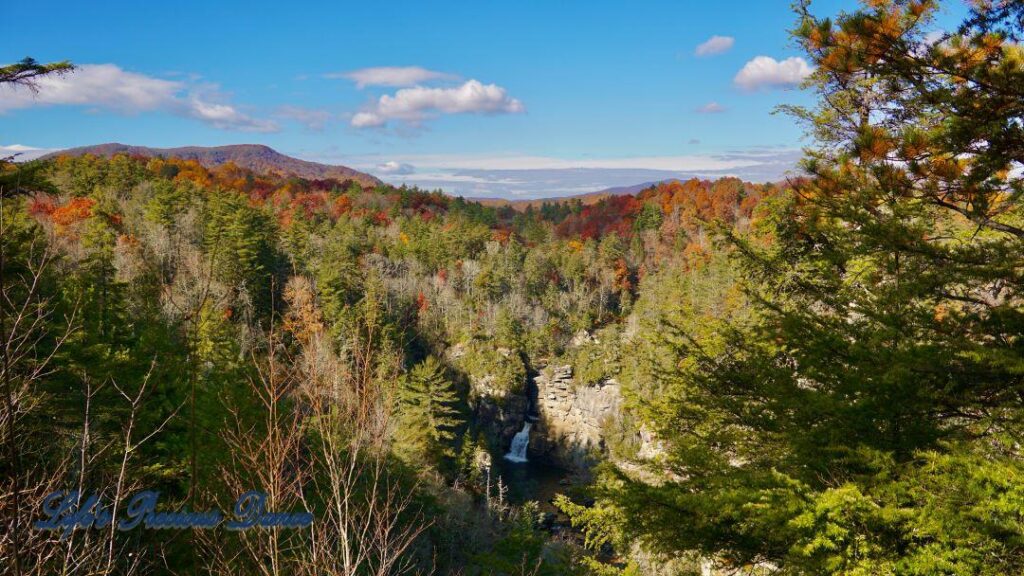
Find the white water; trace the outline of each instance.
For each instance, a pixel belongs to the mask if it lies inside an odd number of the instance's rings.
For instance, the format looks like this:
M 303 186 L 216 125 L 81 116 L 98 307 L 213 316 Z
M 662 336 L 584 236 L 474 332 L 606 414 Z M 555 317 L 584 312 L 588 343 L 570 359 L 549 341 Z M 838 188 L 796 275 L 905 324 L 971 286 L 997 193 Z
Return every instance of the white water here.
M 518 463 L 524 463 L 528 461 L 526 455 L 529 439 L 529 435 L 531 423 L 527 421 L 524 425 L 523 429 L 514 436 L 508 453 L 503 457 L 507 460 Z

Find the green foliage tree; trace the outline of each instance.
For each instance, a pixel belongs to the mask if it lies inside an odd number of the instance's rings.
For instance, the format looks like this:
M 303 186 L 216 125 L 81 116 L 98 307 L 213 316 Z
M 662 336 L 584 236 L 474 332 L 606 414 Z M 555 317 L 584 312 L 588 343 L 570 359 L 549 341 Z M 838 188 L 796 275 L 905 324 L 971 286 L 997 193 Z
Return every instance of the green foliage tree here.
M 473 435 L 468 427 L 463 434 L 461 441 L 457 459 L 458 471 L 462 480 L 468 485 L 477 489 L 486 489 L 482 466 L 487 458 L 486 447 L 482 437 Z
M 273 278 L 279 263 L 276 249 L 276 231 L 267 215 L 249 204 L 243 196 L 232 193 L 219 193 L 208 195 L 206 208 L 208 212 L 205 222 L 204 247 L 219 280 L 234 290 L 247 294 L 258 310 L 268 310 Z
M 55 188 L 46 177 L 46 164 L 38 160 L 25 163 L 15 163 L 14 156 L 7 158 L 0 158 L 0 197 L 8 198 L 18 195 L 23 195 L 42 191 L 53 192 Z
M 653 230 L 659 228 L 663 220 L 663 214 L 660 206 L 655 203 L 648 202 L 643 205 L 634 222 L 634 227 L 636 231 Z
M 453 383 L 446 375 L 444 366 L 433 356 L 429 356 L 422 362 L 416 365 L 402 381 L 399 392 L 397 450 L 408 458 L 431 464 L 436 464 L 447 458 L 454 456 L 453 445 L 457 429 L 463 422 L 459 406 L 460 400 Z
M 549 551 L 545 559 L 545 537 L 537 528 L 537 518 L 539 514 L 539 508 L 536 502 L 528 502 L 508 519 L 507 528 L 498 538 L 492 549 L 474 558 L 472 565 L 473 573 L 501 575 L 528 574 L 546 575 L 565 574 L 569 567 L 563 558 L 558 558 L 553 551 Z
M 184 186 L 178 185 L 168 180 L 158 180 L 147 184 L 146 191 L 147 201 L 144 206 L 144 213 L 147 220 L 171 230 L 175 229 L 179 220 L 189 204 L 189 195 Z
M 651 372 L 657 393 L 636 405 L 665 443 L 663 482 L 645 482 L 619 470 L 606 475 L 598 494 L 623 518 L 627 530 L 656 551 L 678 554 L 697 551 L 733 566 L 767 562 L 786 574 L 1004 574 L 1024 571 L 1024 526 L 1011 518 L 1022 509 L 1019 488 L 1010 480 L 1024 473 L 1019 454 L 1024 318 L 1021 311 L 1021 160 L 1024 53 L 1010 38 L 1021 34 L 1022 21 L 983 2 L 959 31 L 934 44 L 924 40 L 936 3 L 880 1 L 833 20 L 815 18 L 802 3 L 796 35 L 818 67 L 809 83 L 822 97 L 818 109 L 789 109 L 808 123 L 820 146 L 805 161 L 810 177 L 793 182 L 792 192 L 766 212 L 758 234 L 733 238 L 755 314 L 744 321 L 708 322 L 702 330 L 669 321 Z

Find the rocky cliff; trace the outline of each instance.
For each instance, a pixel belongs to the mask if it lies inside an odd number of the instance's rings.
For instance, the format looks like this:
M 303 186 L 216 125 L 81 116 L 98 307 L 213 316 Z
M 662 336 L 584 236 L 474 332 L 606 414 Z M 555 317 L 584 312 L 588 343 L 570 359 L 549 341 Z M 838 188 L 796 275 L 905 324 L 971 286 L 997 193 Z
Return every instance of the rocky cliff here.
M 512 351 L 505 349 L 482 349 L 471 342 L 454 345 L 447 352 L 448 359 L 466 374 L 470 390 L 469 398 L 475 423 L 490 437 L 493 446 L 507 449 L 514 435 L 521 430 L 526 420 L 533 422 L 527 453 L 530 460 L 544 462 L 571 470 L 583 471 L 608 454 L 608 435 L 625 436 L 641 451 L 650 446 L 652 440 L 643 430 L 636 432 L 623 425 L 623 407 L 621 387 L 615 379 L 603 378 L 595 382 L 581 383 L 575 378 L 573 365 L 560 363 L 540 368 L 539 373 L 530 374 Z M 578 347 L 586 342 L 578 336 L 572 344 Z
M 447 359 L 454 365 L 460 368 L 467 377 L 469 386 L 469 401 L 474 420 L 495 445 L 507 448 L 513 436 L 521 429 L 530 406 L 530 396 L 523 390 L 528 389 L 525 381 L 527 377 L 519 357 L 507 348 L 483 348 L 472 342 L 464 342 L 447 349 Z
M 521 429 L 526 417 L 529 407 L 529 399 L 523 394 L 503 396 L 491 393 L 487 376 L 480 378 L 471 378 L 471 385 L 474 393 L 470 396 L 470 402 L 476 422 L 493 438 L 502 446 L 507 448 L 513 437 Z
M 604 452 L 605 446 L 604 432 L 612 421 L 620 417 L 622 404 L 621 389 L 616 380 L 606 380 L 586 385 L 576 385 L 573 380 L 572 365 L 548 366 L 534 380 L 536 387 L 536 409 L 538 421 L 531 438 L 528 454 L 533 458 L 539 458 L 564 467 L 575 469 L 587 468 Z

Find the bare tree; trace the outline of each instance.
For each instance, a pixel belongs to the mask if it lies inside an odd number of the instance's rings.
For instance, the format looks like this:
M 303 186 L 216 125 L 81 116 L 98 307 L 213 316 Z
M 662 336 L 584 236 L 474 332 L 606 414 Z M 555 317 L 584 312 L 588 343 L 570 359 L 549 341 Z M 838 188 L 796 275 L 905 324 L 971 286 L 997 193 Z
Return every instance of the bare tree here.
M 303 450 L 302 413 L 296 409 L 293 395 L 299 381 L 295 367 L 272 323 L 266 339 L 266 350 L 251 350 L 251 360 L 255 375 L 249 379 L 249 389 L 256 402 L 258 416 L 254 418 L 239 406 L 227 405 L 232 421 L 222 434 L 232 459 L 220 470 L 229 493 L 239 495 L 258 487 L 266 496 L 267 510 L 289 512 L 304 506 L 303 489 L 310 475 L 309 465 Z M 305 535 L 299 529 L 258 527 L 238 532 L 239 548 L 235 550 L 224 542 L 221 534 L 202 534 L 201 538 L 215 571 L 230 573 L 233 567 L 243 562 L 249 573 L 271 576 L 295 573 L 293 566 L 300 555 Z
M 12 229 L 3 195 L 0 189 L 0 381 L 3 387 L 3 401 L 0 407 L 0 432 L 5 450 L 5 463 L 0 469 L 0 510 L 5 530 L 0 531 L 0 559 L 8 559 L 15 575 L 22 574 L 22 548 L 28 540 L 24 510 L 25 496 L 36 495 L 34 488 L 43 484 L 31 482 L 38 470 L 27 470 L 24 464 L 28 451 L 33 449 L 20 427 L 20 422 L 33 408 L 37 396 L 33 393 L 36 385 L 51 373 L 51 364 L 59 349 L 76 328 L 76 306 L 66 318 L 55 319 L 55 307 L 51 297 L 44 293 L 43 286 L 57 255 L 51 246 L 40 236 L 33 234 L 26 240 L 15 243 L 14 237 L 20 232 Z M 13 244 L 18 251 L 14 263 L 9 252 Z
M 131 563 L 126 567 L 132 570 L 121 569 L 120 573 L 131 573 L 142 559 L 142 553 L 125 555 L 123 548 L 119 551 L 116 545 L 116 533 L 120 506 L 126 495 L 140 488 L 138 481 L 129 478 L 129 463 L 133 454 L 147 442 L 161 433 L 177 415 L 184 405 L 180 404 L 158 425 L 141 438 L 137 438 L 138 421 L 144 407 L 144 401 L 151 391 L 150 383 L 153 372 L 157 364 L 155 358 L 135 394 L 128 394 L 115 380 L 110 383 L 129 405 L 129 412 L 125 422 L 121 445 L 122 455 L 111 503 L 112 518 L 106 537 L 106 561 L 103 573 L 111 573 L 118 558 L 132 558 Z
M 287 325 L 300 341 L 302 375 L 301 400 L 304 410 L 308 411 L 309 453 L 315 467 L 312 490 L 323 502 L 322 516 L 315 523 L 305 571 L 314 574 L 351 576 L 356 574 L 391 575 L 412 572 L 415 567 L 407 551 L 430 524 L 415 508 L 414 495 L 416 487 L 402 482 L 391 474 L 388 466 L 390 425 L 393 402 L 391 382 L 381 381 L 375 365 L 386 360 L 376 356 L 376 329 L 371 320 L 364 331 L 351 337 L 349 358 L 338 355 L 323 327 L 311 282 L 301 277 L 291 279 L 284 293 L 290 305 Z
M 429 524 L 414 508 L 414 487 L 405 485 L 389 473 L 386 452 L 371 444 L 364 444 L 358 436 L 347 433 L 348 426 L 323 402 L 312 407 L 317 444 L 312 452 L 321 473 L 315 476 L 314 487 L 325 501 L 323 514 L 315 526 L 308 571 L 312 573 L 351 576 L 356 574 L 391 575 L 411 572 L 415 567 L 407 551 Z
M 373 347 L 361 341 L 350 361 L 335 351 L 319 313 L 311 283 L 303 278 L 292 278 L 284 291 L 290 307 L 284 319 L 284 335 L 273 321 L 259 351 L 250 352 L 255 375 L 248 382 L 259 416 L 230 407 L 233 422 L 223 435 L 233 459 L 222 471 L 226 487 L 236 495 L 258 487 L 266 493 L 268 509 L 287 512 L 300 508 L 317 513 L 313 525 L 307 529 L 278 529 L 256 528 L 238 533 L 237 549 L 216 533 L 202 535 L 212 571 L 230 571 L 242 561 L 250 572 L 273 576 L 279 574 L 342 575 L 371 574 L 377 576 L 410 573 L 416 566 L 408 551 L 428 524 L 415 508 L 415 488 L 391 474 L 387 439 L 391 406 L 389 388 L 372 377 Z

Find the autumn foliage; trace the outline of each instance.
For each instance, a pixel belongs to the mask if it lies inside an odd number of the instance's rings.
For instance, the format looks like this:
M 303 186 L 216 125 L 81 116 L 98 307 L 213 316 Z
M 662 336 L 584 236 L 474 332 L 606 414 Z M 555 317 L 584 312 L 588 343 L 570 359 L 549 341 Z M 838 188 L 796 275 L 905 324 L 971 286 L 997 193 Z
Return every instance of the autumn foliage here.
M 50 220 L 54 223 L 60 226 L 70 226 L 92 216 L 92 210 L 95 204 L 94 200 L 90 198 L 73 198 L 64 205 L 54 208 L 48 213 Z
M 578 213 L 571 214 L 555 227 L 559 237 L 587 239 L 604 237 L 609 234 L 616 234 L 624 238 L 634 233 L 636 220 L 644 204 L 655 204 L 662 211 L 665 233 L 680 230 L 691 233 L 709 223 L 717 221 L 730 226 L 753 217 L 755 207 L 762 198 L 777 192 L 775 186 L 749 184 L 735 178 L 725 178 L 715 181 L 693 179 L 685 181 L 671 181 L 658 184 L 635 195 L 612 196 L 583 207 Z

